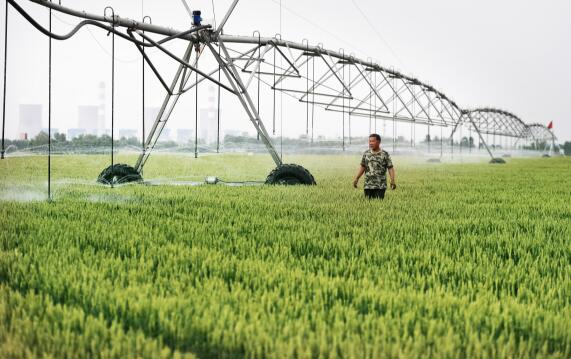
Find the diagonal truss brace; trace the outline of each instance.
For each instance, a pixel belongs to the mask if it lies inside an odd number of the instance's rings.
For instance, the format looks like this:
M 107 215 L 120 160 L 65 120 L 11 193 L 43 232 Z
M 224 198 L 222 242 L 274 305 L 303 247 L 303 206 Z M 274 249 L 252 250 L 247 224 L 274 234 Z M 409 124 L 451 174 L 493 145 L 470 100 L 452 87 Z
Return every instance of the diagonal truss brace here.
M 494 159 L 494 156 L 492 152 L 486 142 L 479 128 L 475 123 L 470 112 L 466 112 L 465 115 L 468 119 L 468 122 L 473 126 L 479 137 L 480 141 L 484 146 L 491 158 L 492 159 Z M 449 138 L 450 142 L 451 141 L 453 140 L 453 136 L 461 122 L 465 122 L 461 120 L 464 116 L 460 116 L 453 129 Z
M 223 42 L 218 37 L 218 43 L 219 47 L 222 51 L 222 55 L 226 58 L 226 61 L 219 55 L 208 39 L 205 43 L 217 61 L 228 80 L 240 102 L 271 156 L 277 166 L 282 166 L 282 161 L 271 141 L 269 135 L 249 94 L 227 49 Z

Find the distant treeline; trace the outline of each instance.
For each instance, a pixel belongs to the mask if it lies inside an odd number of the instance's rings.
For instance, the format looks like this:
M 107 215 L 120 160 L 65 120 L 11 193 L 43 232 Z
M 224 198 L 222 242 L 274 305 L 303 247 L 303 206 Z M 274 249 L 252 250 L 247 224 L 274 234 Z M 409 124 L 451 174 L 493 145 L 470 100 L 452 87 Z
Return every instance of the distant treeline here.
M 111 136 L 105 134 L 100 136 L 88 134 L 83 134 L 68 140 L 65 134 L 56 133 L 52 136 L 51 147 L 54 152 L 86 152 L 95 153 L 108 151 L 111 144 Z M 308 148 L 318 146 L 322 148 L 340 148 L 344 141 L 340 138 L 333 139 L 322 136 L 317 136 L 312 140 L 307 134 L 296 138 L 285 137 L 281 138 L 273 136 L 274 141 L 287 148 Z M 48 133 L 41 132 L 32 139 L 20 140 L 5 140 L 5 148 L 7 152 L 24 151 L 45 152 L 48 144 Z M 233 135 L 227 134 L 220 142 L 221 147 L 229 150 L 236 149 L 250 149 L 258 147 L 263 148 L 263 142 L 256 136 L 246 135 Z M 428 135 L 418 143 L 425 145 L 431 143 L 438 146 L 441 142 L 447 146 L 452 145 L 462 147 L 473 148 L 477 147 L 473 137 L 464 137 L 457 141 L 451 142 L 449 138 L 440 139 L 437 135 L 432 137 Z M 142 145 L 141 140 L 135 137 L 116 137 L 113 144 L 117 148 L 127 148 L 140 149 Z M 178 143 L 174 141 L 159 141 L 154 148 L 173 148 L 179 151 L 192 150 L 195 141 L 190 140 L 186 143 Z M 368 136 L 356 136 L 351 138 L 345 137 L 345 145 L 362 144 L 366 147 Z M 546 146 L 546 142 L 532 143 L 521 147 L 526 150 L 543 150 Z M 197 143 L 202 150 L 215 148 L 217 143 L 208 143 L 200 138 Z M 411 144 L 410 140 L 402 136 L 397 136 L 396 144 Z M 571 155 L 571 142 L 565 142 L 562 148 L 566 155 Z M 389 137 L 382 137 L 382 143 L 393 144 L 393 139 Z M 503 148 L 498 144 L 488 144 L 490 148 L 495 149 Z M 479 148 L 483 148 L 483 144 L 479 143 Z
M 106 134 L 99 136 L 88 134 L 84 135 L 80 135 L 72 139 L 68 140 L 65 134 L 59 133 L 55 133 L 52 137 L 51 146 L 54 151 L 94 148 L 99 148 L 111 145 L 111 137 Z M 49 138 L 48 134 L 42 131 L 32 139 L 9 140 L 5 140 L 5 147 L 8 152 L 20 151 L 24 150 L 35 151 L 39 152 L 44 151 L 49 142 Z M 134 146 L 141 146 L 141 142 L 135 137 L 127 138 L 123 137 L 118 139 L 114 139 L 114 144 L 119 147 Z

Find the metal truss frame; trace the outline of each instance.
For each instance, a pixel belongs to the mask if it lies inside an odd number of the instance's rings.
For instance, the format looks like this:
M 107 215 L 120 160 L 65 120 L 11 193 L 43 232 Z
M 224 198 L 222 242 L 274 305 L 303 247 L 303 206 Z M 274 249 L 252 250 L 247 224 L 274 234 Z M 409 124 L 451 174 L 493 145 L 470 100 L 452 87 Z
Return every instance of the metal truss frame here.
M 327 111 L 341 112 L 350 116 L 386 119 L 430 126 L 452 127 L 451 140 L 459 127 L 465 124 L 475 131 L 493 159 L 493 155 L 482 134 L 493 134 L 517 138 L 532 138 L 536 141 L 547 139 L 554 144 L 555 137 L 551 131 L 538 124 L 527 125 L 516 116 L 506 111 L 489 108 L 463 110 L 450 98 L 430 85 L 412 77 L 382 66 L 370 60 L 359 59 L 352 55 L 346 55 L 343 50 L 335 51 L 324 49 L 321 45 L 311 46 L 305 41 L 300 43 L 284 40 L 278 35 L 271 37 L 226 35 L 221 31 L 239 0 L 234 0 L 220 25 L 215 29 L 208 25 L 195 27 L 182 31 L 112 15 L 96 15 L 71 9 L 46 0 L 28 0 L 44 7 L 83 19 L 69 35 L 61 36 L 50 33 L 24 12 L 14 0 L 6 0 L 39 30 L 52 38 L 64 40 L 72 36 L 82 27 L 88 25 L 97 26 L 113 32 L 136 46 L 166 92 L 161 108 L 146 139 L 143 149 L 134 168 L 140 173 L 153 150 L 180 97 L 203 81 L 209 81 L 237 97 L 244 110 L 275 163 L 279 166 L 282 162 L 265 127 L 248 89 L 255 78 L 269 85 L 272 90 L 286 93 L 303 103 L 310 103 Z M 153 47 L 176 62 L 178 67 L 169 87 L 157 67 L 143 50 L 147 47 Z M 173 54 L 163 46 L 167 41 L 185 40 L 188 44 L 182 57 Z M 217 67 L 213 69 L 202 69 L 201 58 L 208 52 L 215 60 Z M 214 77 L 219 71 L 224 74 L 225 82 Z M 162 36 L 159 41 L 151 36 Z M 277 65 L 277 59 L 286 66 Z M 315 69 L 316 62 L 318 75 L 316 80 Z M 312 78 L 308 78 L 311 66 Z

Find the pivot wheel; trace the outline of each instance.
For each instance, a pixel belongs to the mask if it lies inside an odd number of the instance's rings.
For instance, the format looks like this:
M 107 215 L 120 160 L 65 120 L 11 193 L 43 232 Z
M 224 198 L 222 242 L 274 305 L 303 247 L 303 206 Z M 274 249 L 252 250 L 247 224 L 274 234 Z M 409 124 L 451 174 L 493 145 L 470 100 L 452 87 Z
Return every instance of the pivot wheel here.
M 266 179 L 266 184 L 278 185 L 315 185 L 316 183 L 314 178 L 308 170 L 303 167 L 299 165 L 293 164 L 284 164 L 279 166 L 270 172 Z
M 495 157 L 496 158 L 492 158 L 489 163 L 494 164 L 505 164 L 506 162 L 503 158 Z
M 133 182 L 142 182 L 143 178 L 133 167 L 126 164 L 115 164 L 112 166 L 110 166 L 104 169 L 98 177 L 97 182 L 107 185 L 111 185 L 128 183 Z

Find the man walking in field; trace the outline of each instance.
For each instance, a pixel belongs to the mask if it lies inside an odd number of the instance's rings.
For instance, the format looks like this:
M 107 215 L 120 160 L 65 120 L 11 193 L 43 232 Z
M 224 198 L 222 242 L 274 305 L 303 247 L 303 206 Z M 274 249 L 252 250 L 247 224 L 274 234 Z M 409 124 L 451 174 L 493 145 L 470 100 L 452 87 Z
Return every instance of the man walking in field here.
M 369 150 L 365 151 L 362 158 L 359 169 L 353 181 L 353 185 L 356 189 L 361 176 L 365 173 L 364 193 L 366 198 L 370 199 L 375 198 L 384 199 L 385 192 L 387 187 L 386 174 L 388 170 L 390 178 L 390 186 L 392 190 L 396 190 L 395 172 L 390 155 L 385 151 L 380 148 L 381 138 L 379 134 L 371 134 L 369 137 Z

